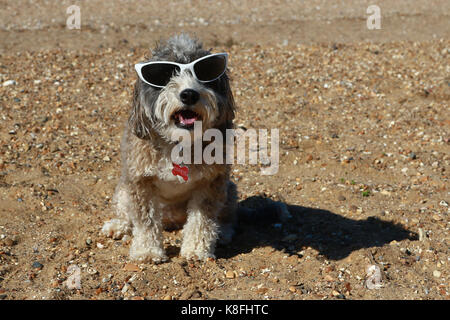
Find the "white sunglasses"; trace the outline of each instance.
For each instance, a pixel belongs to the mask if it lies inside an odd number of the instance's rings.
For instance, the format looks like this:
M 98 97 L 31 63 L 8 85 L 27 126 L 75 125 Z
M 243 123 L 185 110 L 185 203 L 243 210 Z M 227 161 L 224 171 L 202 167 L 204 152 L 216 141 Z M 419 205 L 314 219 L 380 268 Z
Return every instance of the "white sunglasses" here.
M 143 62 L 135 64 L 135 69 L 140 79 L 150 85 L 159 88 L 165 87 L 169 82 L 172 76 L 176 74 L 181 74 L 184 70 L 189 70 L 196 80 L 203 83 L 211 82 L 216 80 L 222 76 L 225 72 L 227 67 L 228 53 L 218 53 L 202 57 L 188 64 L 184 64 L 168 61 L 157 61 Z

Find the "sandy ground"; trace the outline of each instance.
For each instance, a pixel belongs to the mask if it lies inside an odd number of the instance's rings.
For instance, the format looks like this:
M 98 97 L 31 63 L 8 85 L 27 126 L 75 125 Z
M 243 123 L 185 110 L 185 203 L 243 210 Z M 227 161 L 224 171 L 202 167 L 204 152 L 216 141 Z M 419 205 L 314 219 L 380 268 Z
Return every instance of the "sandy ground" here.
M 0 299 L 449 299 L 449 206 L 450 120 L 448 114 L 450 95 L 450 54 L 449 1 L 377 1 L 382 13 L 382 30 L 367 30 L 366 23 L 368 1 L 183 1 L 167 4 L 163 1 L 0 1 Z M 236 123 L 247 128 L 280 129 L 280 170 L 275 176 L 261 176 L 259 166 L 234 165 L 232 179 L 238 184 L 240 207 L 259 211 L 274 210 L 273 201 L 285 202 L 293 218 L 284 223 L 248 221 L 239 224 L 234 241 L 228 246 L 216 248 L 217 259 L 204 262 L 185 261 L 179 257 L 181 231 L 165 232 L 169 262 L 158 265 L 134 263 L 128 259 L 129 240 L 110 240 L 98 234 L 103 222 L 112 217 L 110 201 L 119 176 L 121 128 L 129 112 L 134 77 L 133 64 L 142 60 L 155 40 L 185 30 L 196 34 L 216 52 L 229 51 L 234 95 L 239 107 Z M 81 30 L 66 30 L 66 8 L 71 4 L 81 5 Z M 67 280 L 77 273 L 81 276 L 79 289 L 69 289 Z M 379 282 L 374 282 L 369 269 L 381 272 Z

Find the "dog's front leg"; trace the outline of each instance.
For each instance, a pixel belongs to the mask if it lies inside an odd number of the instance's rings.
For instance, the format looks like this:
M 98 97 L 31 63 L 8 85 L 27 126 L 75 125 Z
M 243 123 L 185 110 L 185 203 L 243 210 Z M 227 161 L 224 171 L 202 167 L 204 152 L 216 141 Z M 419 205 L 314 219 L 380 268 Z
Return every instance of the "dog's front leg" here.
M 139 261 L 146 261 L 150 260 L 157 263 L 167 260 L 163 246 L 162 223 L 162 217 L 161 208 L 154 203 L 158 203 L 152 200 L 149 192 L 137 192 L 135 195 L 135 211 L 131 218 L 133 226 L 132 232 L 133 236 L 130 251 L 130 258 Z
M 207 198 L 204 194 L 200 192 L 189 201 L 187 211 L 187 220 L 183 230 L 183 240 L 180 252 L 180 255 L 188 259 L 196 258 L 200 260 L 205 260 L 210 257 L 214 258 L 214 252 L 216 243 L 218 236 L 218 230 L 217 215 L 221 207 L 221 203 L 214 199 Z

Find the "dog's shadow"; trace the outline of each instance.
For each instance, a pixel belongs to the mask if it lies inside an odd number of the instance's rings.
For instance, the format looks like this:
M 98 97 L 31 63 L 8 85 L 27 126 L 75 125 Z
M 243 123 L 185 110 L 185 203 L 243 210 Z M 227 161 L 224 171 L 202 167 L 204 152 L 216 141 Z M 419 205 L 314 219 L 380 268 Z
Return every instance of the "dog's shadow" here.
M 240 202 L 239 207 L 240 220 L 233 240 L 229 245 L 218 246 L 216 252 L 217 258 L 229 258 L 239 254 L 251 252 L 255 247 L 269 246 L 287 253 L 299 255 L 300 251 L 306 247 L 311 247 L 319 251 L 319 254 L 330 260 L 339 260 L 345 258 L 352 252 L 362 248 L 379 247 L 394 240 L 399 241 L 407 239 L 417 240 L 417 234 L 406 229 L 398 224 L 382 220 L 376 217 L 370 217 L 364 220 L 353 220 L 325 210 L 305 207 L 272 201 L 268 197 L 254 196 Z M 276 216 L 280 214 L 280 208 L 288 209 L 291 217 L 282 222 L 276 220 Z

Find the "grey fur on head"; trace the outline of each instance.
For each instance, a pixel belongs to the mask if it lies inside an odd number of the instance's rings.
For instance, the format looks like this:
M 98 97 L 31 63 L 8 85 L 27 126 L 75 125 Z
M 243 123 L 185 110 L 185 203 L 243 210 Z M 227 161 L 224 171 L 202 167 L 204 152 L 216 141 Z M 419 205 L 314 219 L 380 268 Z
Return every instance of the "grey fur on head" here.
M 200 93 L 200 99 L 193 110 L 201 115 L 202 119 L 203 129 L 216 128 L 224 130 L 232 127 L 232 120 L 234 119 L 235 105 L 229 82 L 228 70 L 218 79 L 209 83 L 201 83 L 188 73 L 178 74 L 172 77 L 168 85 L 161 89 L 149 85 L 138 78 L 134 89 L 133 109 L 129 118 L 129 125 L 133 134 L 142 139 L 148 139 L 155 134 L 170 142 L 170 135 L 176 128 L 172 118 L 174 114 L 184 108 L 183 104 L 180 100 L 179 95 L 182 90 L 189 88 L 194 89 Z M 182 34 L 171 37 L 166 41 L 160 41 L 152 51 L 152 56 L 148 61 L 170 61 L 186 64 L 212 53 L 205 49 L 199 40 L 186 34 Z

